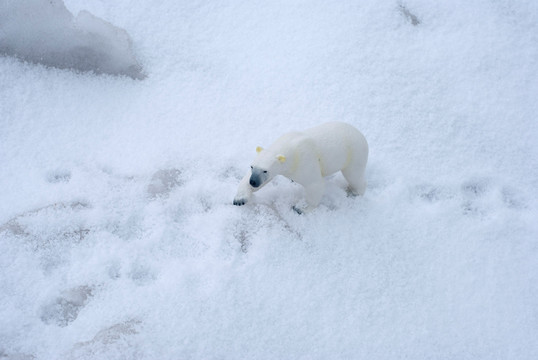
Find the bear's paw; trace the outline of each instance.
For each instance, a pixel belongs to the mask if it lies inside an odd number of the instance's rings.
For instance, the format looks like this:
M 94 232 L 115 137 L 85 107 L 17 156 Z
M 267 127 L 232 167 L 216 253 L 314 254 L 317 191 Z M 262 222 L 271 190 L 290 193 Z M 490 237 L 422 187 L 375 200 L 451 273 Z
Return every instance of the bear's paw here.
M 233 203 L 233 205 L 240 206 L 244 205 L 246 204 L 248 200 L 244 198 L 234 198 Z

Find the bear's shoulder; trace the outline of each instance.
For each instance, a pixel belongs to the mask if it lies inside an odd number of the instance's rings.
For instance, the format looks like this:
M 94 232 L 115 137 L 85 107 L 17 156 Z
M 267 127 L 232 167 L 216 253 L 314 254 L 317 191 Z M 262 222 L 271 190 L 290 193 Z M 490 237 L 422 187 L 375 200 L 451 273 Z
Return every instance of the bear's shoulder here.
M 291 149 L 295 148 L 299 146 L 304 142 L 309 140 L 309 136 L 303 132 L 293 131 L 295 132 L 289 132 L 283 135 L 276 140 L 271 147 L 274 151 L 282 151 L 286 149 Z

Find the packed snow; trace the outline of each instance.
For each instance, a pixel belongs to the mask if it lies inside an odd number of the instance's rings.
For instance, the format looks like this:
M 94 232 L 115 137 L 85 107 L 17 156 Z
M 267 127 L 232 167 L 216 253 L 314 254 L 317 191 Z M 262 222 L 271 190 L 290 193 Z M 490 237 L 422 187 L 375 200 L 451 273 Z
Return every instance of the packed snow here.
M 377 1 L 247 1 L 144 2 L 92 0 L 64 0 L 70 14 L 86 11 L 130 33 L 133 48 L 147 76 L 144 80 L 64 69 L 2 55 L 0 62 L 0 357 L 11 359 L 538 359 L 538 101 L 538 2 L 533 0 Z M 298 215 L 291 208 L 303 196 L 301 187 L 280 176 L 257 193 L 248 206 L 231 205 L 239 182 L 255 155 L 256 146 L 268 146 L 282 133 L 307 128 L 328 121 L 347 121 L 364 133 L 370 145 L 366 194 L 349 198 L 342 175 L 330 176 L 321 205 L 309 214 Z M 0 13 L 0 38 L 6 34 L 6 18 L 13 31 L 25 32 L 26 23 L 10 21 L 12 13 Z M 51 29 L 51 46 L 66 47 L 59 29 Z M 39 1 L 6 1 L 30 7 Z

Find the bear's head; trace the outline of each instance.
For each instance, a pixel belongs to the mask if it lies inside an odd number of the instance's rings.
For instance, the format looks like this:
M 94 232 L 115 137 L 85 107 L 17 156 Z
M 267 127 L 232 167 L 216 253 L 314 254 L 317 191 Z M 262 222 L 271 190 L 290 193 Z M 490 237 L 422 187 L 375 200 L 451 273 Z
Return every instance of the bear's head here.
M 279 154 L 275 154 L 270 151 L 267 151 L 258 146 L 256 149 L 258 155 L 251 166 L 251 170 L 250 185 L 255 188 L 258 188 L 264 185 L 277 175 L 282 174 L 282 167 L 286 160 L 286 156 Z

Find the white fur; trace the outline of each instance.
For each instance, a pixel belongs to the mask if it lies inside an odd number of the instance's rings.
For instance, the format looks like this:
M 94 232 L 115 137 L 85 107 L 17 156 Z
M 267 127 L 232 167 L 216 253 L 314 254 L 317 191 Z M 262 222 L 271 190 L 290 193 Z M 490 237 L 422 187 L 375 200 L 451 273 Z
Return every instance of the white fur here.
M 306 200 L 309 207 L 303 210 L 307 211 L 318 206 L 324 192 L 324 177 L 339 171 L 344 175 L 350 186 L 350 190 L 355 194 L 361 195 L 365 192 L 366 183 L 364 174 L 368 156 L 368 144 L 363 135 L 355 128 L 348 124 L 340 122 L 331 122 L 300 132 L 290 132 L 280 137 L 267 149 L 258 148 L 259 152 L 252 164 L 251 170 L 247 173 L 240 183 L 234 201 L 234 205 L 242 205 L 247 203 L 253 193 L 261 188 L 276 175 L 282 175 L 302 185 L 305 189 Z M 250 185 L 252 176 L 261 183 L 257 188 Z

